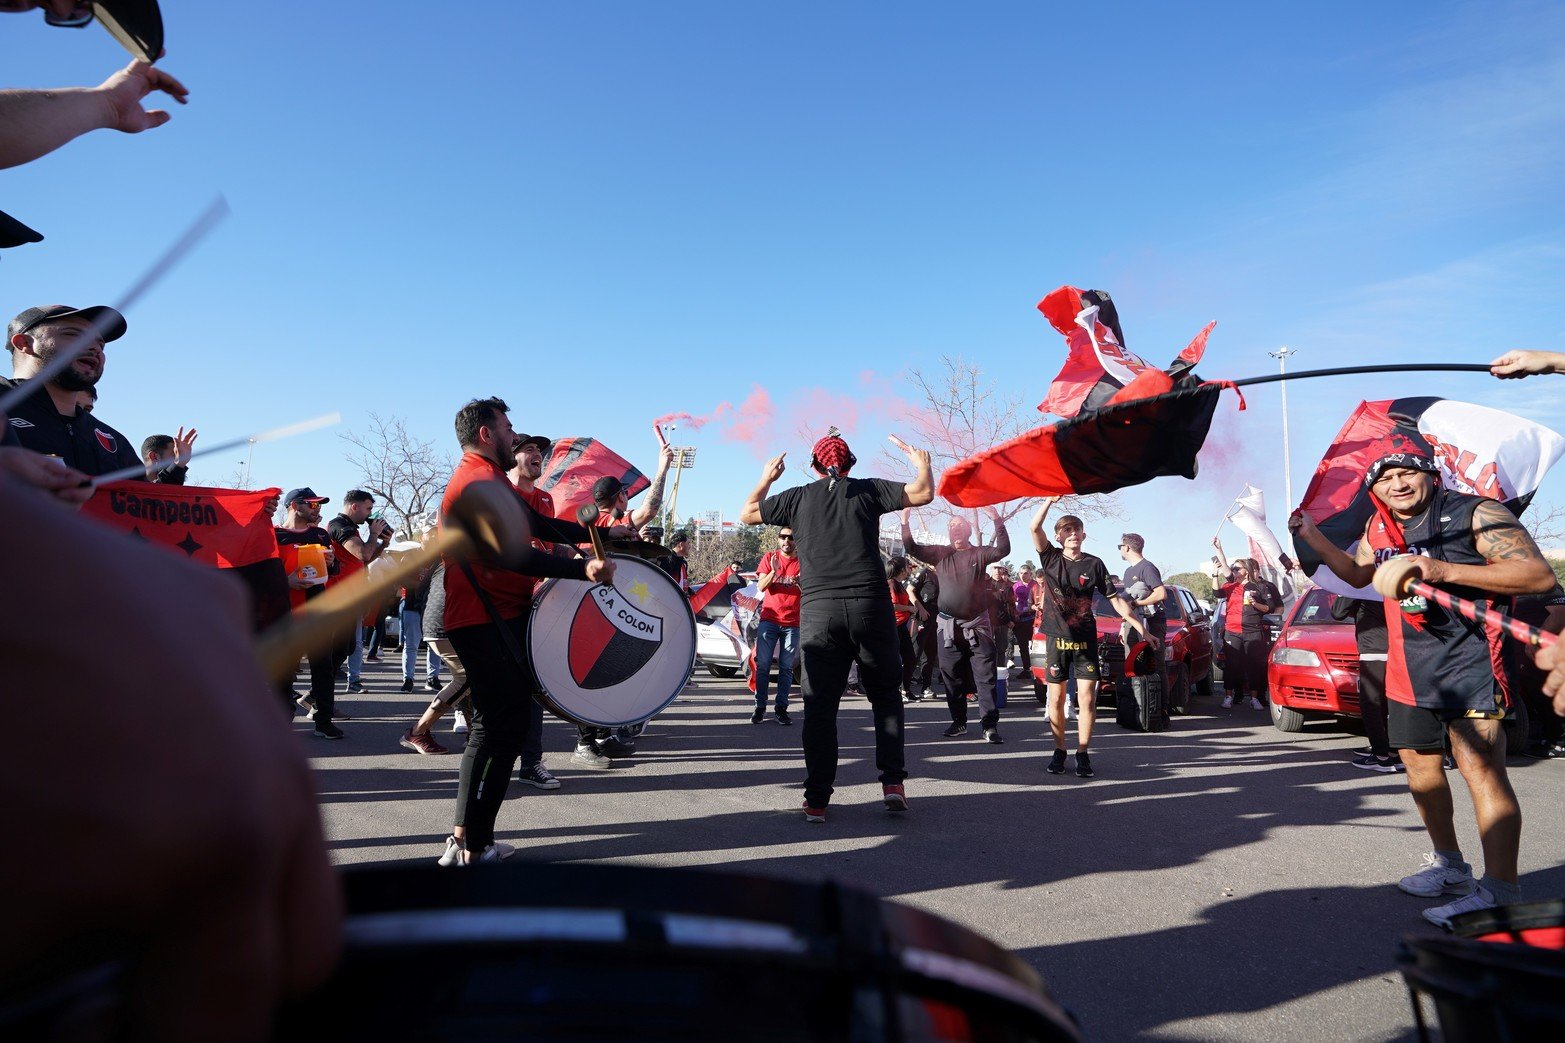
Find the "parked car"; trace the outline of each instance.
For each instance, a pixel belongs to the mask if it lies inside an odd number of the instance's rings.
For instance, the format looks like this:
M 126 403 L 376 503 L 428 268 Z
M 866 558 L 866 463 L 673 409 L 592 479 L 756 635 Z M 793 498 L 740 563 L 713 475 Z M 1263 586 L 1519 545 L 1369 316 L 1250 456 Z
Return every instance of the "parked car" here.
M 1212 689 L 1213 640 L 1210 620 L 1188 588 L 1169 584 L 1170 597 L 1165 600 L 1167 631 L 1164 654 L 1168 667 L 1170 692 L 1188 692 L 1193 684 L 1198 695 L 1210 696 Z M 1123 680 L 1126 649 L 1119 636 L 1123 621 L 1106 597 L 1098 593 L 1093 599 L 1099 642 L 1100 697 L 1113 698 Z M 1042 631 L 1035 631 L 1031 647 L 1034 679 L 1040 684 L 1046 681 L 1043 659 L 1046 645 Z M 1187 700 L 1173 700 L 1177 708 L 1182 709 Z
M 1310 590 L 1296 601 L 1268 658 L 1268 680 L 1272 720 L 1282 732 L 1298 732 L 1311 717 L 1361 715 L 1358 691 L 1359 662 L 1353 622 L 1338 622 L 1329 612 L 1337 595 L 1318 587 Z

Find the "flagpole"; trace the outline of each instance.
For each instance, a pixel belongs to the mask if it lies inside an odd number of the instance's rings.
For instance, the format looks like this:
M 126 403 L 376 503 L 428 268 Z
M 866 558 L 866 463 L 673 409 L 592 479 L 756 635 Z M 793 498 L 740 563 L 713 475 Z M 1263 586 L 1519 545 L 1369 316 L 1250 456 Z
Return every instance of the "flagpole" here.
M 1230 381 L 1207 381 L 1208 385 L 1218 385 L 1224 387 L 1244 387 L 1275 382 L 1333 376 L 1399 372 L 1490 372 L 1490 365 L 1484 364 L 1413 363 L 1331 368 L 1246 378 Z

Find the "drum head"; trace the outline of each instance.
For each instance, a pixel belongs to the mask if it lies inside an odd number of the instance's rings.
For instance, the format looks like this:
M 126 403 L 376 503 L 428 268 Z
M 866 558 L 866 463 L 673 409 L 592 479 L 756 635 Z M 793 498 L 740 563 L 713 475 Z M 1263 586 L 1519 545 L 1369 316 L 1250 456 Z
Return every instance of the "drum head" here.
M 536 596 L 528 629 L 528 649 L 547 704 L 559 715 L 580 725 L 618 727 L 647 720 L 672 702 L 692 673 L 697 631 L 689 603 L 672 579 L 657 566 L 633 557 L 612 555 L 616 568 L 612 587 L 558 578 L 542 586 Z

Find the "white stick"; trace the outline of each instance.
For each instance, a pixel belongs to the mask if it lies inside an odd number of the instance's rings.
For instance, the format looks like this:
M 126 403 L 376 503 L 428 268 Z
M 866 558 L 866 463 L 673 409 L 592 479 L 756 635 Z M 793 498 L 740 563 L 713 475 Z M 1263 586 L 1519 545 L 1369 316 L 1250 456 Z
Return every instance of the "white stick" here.
M 303 421 L 206 447 L 193 452 L 189 461 L 214 453 L 226 451 L 244 445 L 283 439 L 340 423 L 341 412 L 333 412 Z M 94 477 L 89 484 L 95 489 L 104 484 L 146 476 L 148 465 L 134 465 Z M 178 459 L 168 461 L 153 469 L 152 474 L 161 473 L 179 465 Z
M 148 269 L 141 277 L 112 307 L 120 313 L 128 310 L 180 260 L 194 248 L 230 211 L 227 200 L 219 194 L 186 230 Z M 83 330 L 63 349 L 59 351 L 31 378 L 11 389 L 0 399 L 0 414 L 9 413 L 15 406 L 45 385 L 75 361 L 93 342 L 102 338 L 107 317 L 101 316 Z

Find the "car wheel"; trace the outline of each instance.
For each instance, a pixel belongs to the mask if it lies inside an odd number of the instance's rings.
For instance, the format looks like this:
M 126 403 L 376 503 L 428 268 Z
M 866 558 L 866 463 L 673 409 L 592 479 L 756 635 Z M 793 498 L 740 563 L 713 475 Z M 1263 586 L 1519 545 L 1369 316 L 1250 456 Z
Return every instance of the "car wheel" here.
M 1283 706 L 1273 698 L 1270 702 L 1270 711 L 1274 724 L 1278 730 L 1289 733 L 1302 732 L 1305 722 L 1304 714 L 1290 708 Z
M 1190 686 L 1189 671 L 1186 662 L 1177 662 L 1169 674 L 1169 709 L 1172 714 L 1185 715 L 1189 713 Z
M 715 677 L 726 678 L 731 678 L 735 676 L 739 673 L 739 668 L 735 667 L 712 665 L 708 663 L 708 669 L 710 674 Z

